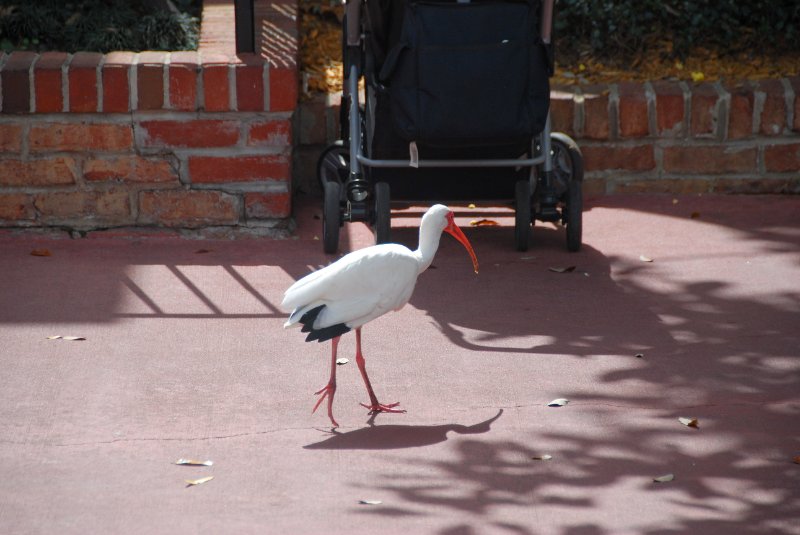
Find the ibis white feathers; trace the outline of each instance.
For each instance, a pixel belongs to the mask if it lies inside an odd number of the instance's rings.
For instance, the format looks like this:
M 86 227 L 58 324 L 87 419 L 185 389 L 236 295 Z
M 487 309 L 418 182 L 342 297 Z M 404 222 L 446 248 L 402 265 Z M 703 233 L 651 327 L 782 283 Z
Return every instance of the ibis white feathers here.
M 437 250 L 442 232 L 448 232 L 464 245 L 472 259 L 475 272 L 478 272 L 478 263 L 470 243 L 455 223 L 453 212 L 444 205 L 438 204 L 431 207 L 423 216 L 420 227 L 418 249 L 413 251 L 399 244 L 381 244 L 351 252 L 333 263 L 298 280 L 285 292 L 282 307 L 293 312 L 283 327 L 302 326 L 302 331 L 308 333 L 306 341 L 332 341 L 331 377 L 327 386 L 316 393 L 322 395 L 314 406 L 315 411 L 324 399 L 328 397 L 328 414 L 334 426 L 338 425 L 332 415 L 332 404 L 335 391 L 336 351 L 340 336 L 352 329 L 356 330 L 356 360 L 370 397 L 370 405 L 363 404 L 373 412 L 403 412 L 395 408 L 397 404 L 384 405 L 377 401 L 366 373 L 360 342 L 361 327 L 370 321 L 390 311 L 399 309 L 407 303 L 413 292 L 418 275 L 429 267 Z

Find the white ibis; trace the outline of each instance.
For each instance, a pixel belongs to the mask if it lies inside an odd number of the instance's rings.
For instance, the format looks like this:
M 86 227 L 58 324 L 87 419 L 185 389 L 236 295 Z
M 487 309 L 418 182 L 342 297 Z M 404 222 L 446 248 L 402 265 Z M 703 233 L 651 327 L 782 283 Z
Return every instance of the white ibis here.
M 282 307 L 293 310 L 284 327 L 302 325 L 302 332 L 308 333 L 306 341 L 332 341 L 331 373 L 328 384 L 314 394 L 320 396 L 311 412 L 315 412 L 323 400 L 327 398 L 328 415 L 334 426 L 339 427 L 333 416 L 332 407 L 336 386 L 337 346 L 343 334 L 354 329 L 356 336 L 356 360 L 370 399 L 369 405 L 361 404 L 373 414 L 384 412 L 406 412 L 398 407 L 399 403 L 384 404 L 379 402 L 369 381 L 361 348 L 361 327 L 370 321 L 392 310 L 398 310 L 407 303 L 413 292 L 418 275 L 431 265 L 443 231 L 448 232 L 464 245 L 471 257 L 475 273 L 478 273 L 478 263 L 471 244 L 455 222 L 453 212 L 444 205 L 438 204 L 433 206 L 423 215 L 419 232 L 419 247 L 415 252 L 400 244 L 381 244 L 351 252 L 333 263 L 298 280 L 285 292 Z

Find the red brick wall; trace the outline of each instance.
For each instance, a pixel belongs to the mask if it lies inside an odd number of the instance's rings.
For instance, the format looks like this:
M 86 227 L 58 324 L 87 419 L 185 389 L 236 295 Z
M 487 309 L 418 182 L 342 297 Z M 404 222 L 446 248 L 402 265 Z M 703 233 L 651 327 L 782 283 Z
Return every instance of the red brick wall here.
M 292 122 L 297 100 L 297 69 L 292 54 L 296 54 L 296 18 L 284 3 L 279 11 L 269 8 L 274 2 L 260 0 L 259 25 L 282 28 L 285 41 L 280 61 L 264 53 L 237 56 L 233 49 L 233 0 L 207 0 L 215 8 L 216 19 L 204 22 L 203 30 L 223 37 L 202 46 L 199 52 L 117 52 L 106 55 L 92 53 L 20 52 L 0 56 L 0 226 L 56 226 L 82 230 L 126 226 L 192 227 L 223 226 L 271 228 L 290 216 L 293 133 Z
M 755 82 L 694 84 L 682 82 L 625 83 L 576 87 L 554 87 L 551 96 L 554 130 L 567 133 L 577 140 L 584 155 L 586 171 L 585 191 L 590 194 L 629 192 L 700 193 L 709 192 L 740 193 L 800 193 L 800 77 Z M 297 123 L 300 145 L 296 150 L 298 164 L 308 161 L 308 169 L 298 171 L 302 179 L 313 175 L 313 155 L 338 136 L 339 100 L 320 97 L 300 104 Z M 317 186 L 309 180 L 303 187 L 312 190 Z

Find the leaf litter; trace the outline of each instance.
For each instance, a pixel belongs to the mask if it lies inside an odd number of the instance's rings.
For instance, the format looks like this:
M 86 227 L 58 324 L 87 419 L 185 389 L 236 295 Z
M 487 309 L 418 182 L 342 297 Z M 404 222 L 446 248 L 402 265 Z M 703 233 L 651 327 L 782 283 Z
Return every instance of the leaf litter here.
M 699 429 L 699 422 L 697 418 L 696 418 L 679 417 L 678 420 L 680 423 L 688 427 Z
M 204 461 L 181 458 L 177 460 L 173 463 L 177 465 L 196 466 L 213 466 L 213 461 L 209 460 Z
M 194 486 L 203 484 L 215 478 L 213 477 L 215 476 L 207 476 L 201 478 L 188 480 L 190 479 L 184 480 L 187 484 L 187 486 Z

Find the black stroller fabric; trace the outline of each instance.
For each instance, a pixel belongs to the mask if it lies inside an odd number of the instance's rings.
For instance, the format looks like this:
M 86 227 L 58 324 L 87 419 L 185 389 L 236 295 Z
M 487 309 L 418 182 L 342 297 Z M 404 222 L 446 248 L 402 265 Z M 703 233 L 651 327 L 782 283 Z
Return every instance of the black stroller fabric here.
M 533 137 L 543 130 L 549 107 L 549 81 L 546 52 L 539 36 L 540 5 L 538 0 L 474 0 L 469 3 L 402 0 L 367 0 L 366 5 L 366 78 L 374 91 L 368 93 L 368 114 L 374 124 L 367 140 L 367 152 L 370 158 L 408 160 L 410 141 L 417 142 L 420 159 L 493 159 L 518 158 L 529 153 Z M 528 177 L 529 168 L 375 168 L 364 168 L 370 180 L 389 182 L 393 200 L 426 200 L 430 199 L 471 200 L 513 198 L 515 181 Z
M 397 36 L 397 29 L 380 27 L 388 39 L 398 39 L 386 50 L 379 50 L 376 63 L 380 64 L 379 79 L 388 89 L 394 126 L 402 139 L 431 147 L 498 146 L 528 142 L 544 128 L 549 105 L 549 87 L 545 51 L 539 36 L 539 1 L 474 1 L 469 3 L 408 1 L 391 3 L 403 5 L 402 26 Z M 397 13 L 388 12 L 389 17 L 397 18 Z

